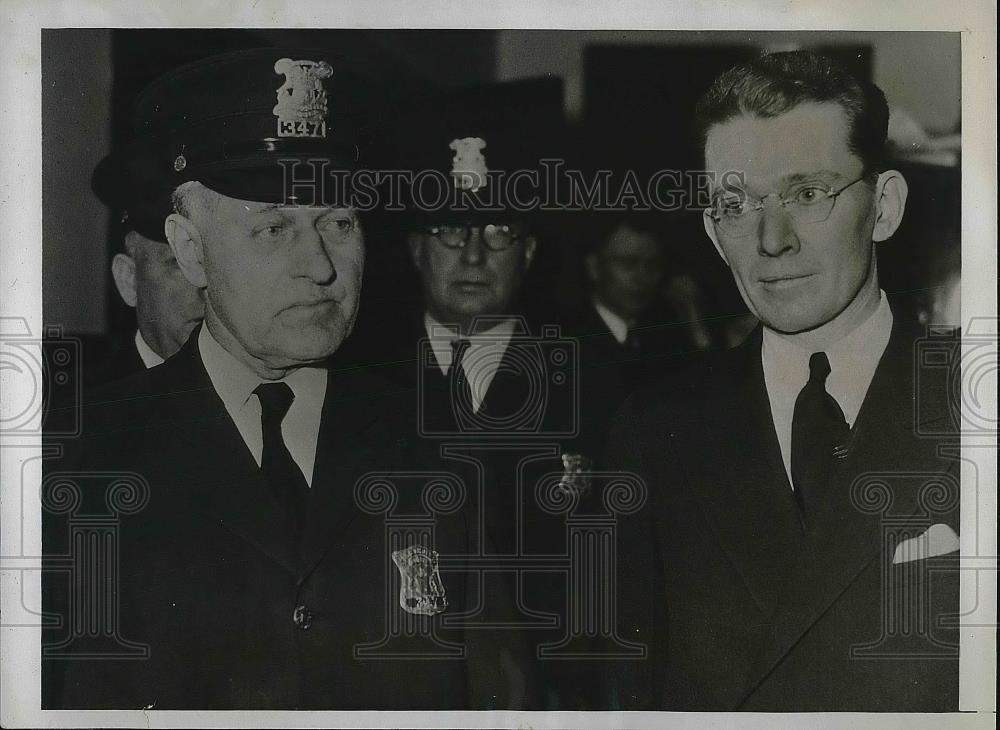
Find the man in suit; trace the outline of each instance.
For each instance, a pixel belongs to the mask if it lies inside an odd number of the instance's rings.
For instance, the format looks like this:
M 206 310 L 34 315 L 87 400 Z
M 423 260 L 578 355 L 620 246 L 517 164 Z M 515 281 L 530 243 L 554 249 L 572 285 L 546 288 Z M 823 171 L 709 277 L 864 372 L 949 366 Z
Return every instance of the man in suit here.
M 890 238 L 902 218 L 907 194 L 906 180 L 883 159 L 889 111 L 881 91 L 816 53 L 769 54 L 723 73 L 697 106 L 707 168 L 716 174 L 712 205 L 704 214 L 705 230 L 731 271 L 743 299 L 762 324 L 744 343 L 729 352 L 700 356 L 684 373 L 632 398 L 619 419 L 608 453 L 613 467 L 637 472 L 648 486 L 649 502 L 632 524 L 623 527 L 621 608 L 625 634 L 648 643 L 649 659 L 609 671 L 614 701 L 625 706 L 693 710 L 817 711 L 940 711 L 957 709 L 958 467 L 940 447 L 956 443 L 946 380 L 953 372 L 917 368 L 920 333 L 880 290 L 875 245 Z
M 597 237 L 584 259 L 589 293 L 589 299 L 575 320 L 574 331 L 579 338 L 583 354 L 580 359 L 589 368 L 606 368 L 614 371 L 626 394 L 653 380 L 672 365 L 677 356 L 695 351 L 695 342 L 690 333 L 691 323 L 671 320 L 664 306 L 657 307 L 658 291 L 664 280 L 667 265 L 657 221 L 651 214 L 610 215 L 605 213 L 600 215 L 611 220 L 604 224 L 594 215 L 591 235 Z
M 500 654 L 480 655 L 481 638 L 441 624 L 465 605 L 466 575 L 460 560 L 471 552 L 461 483 L 426 457 L 390 387 L 360 371 L 338 371 L 331 358 L 354 326 L 366 249 L 358 210 L 322 183 L 328 169 L 349 170 L 357 158 L 366 83 L 338 56 L 295 49 L 259 49 L 213 57 L 176 70 L 155 81 L 136 101 L 134 124 L 158 160 L 162 181 L 173 193 L 175 211 L 164 221 L 167 239 L 187 282 L 205 292 L 205 322 L 166 363 L 94 392 L 84 413 L 82 437 L 66 445 L 70 456 L 47 469 L 46 557 L 56 566 L 48 577 L 46 609 L 66 620 L 49 631 L 43 648 L 44 706 L 179 709 L 458 709 L 466 707 L 519 706 L 505 686 Z M 96 520 L 105 528 L 97 574 L 64 566 L 90 565 L 79 531 Z M 492 676 L 476 671 L 473 662 L 485 663 Z M 111 612 L 88 612 L 103 600 Z M 438 555 L 452 558 L 439 568 Z

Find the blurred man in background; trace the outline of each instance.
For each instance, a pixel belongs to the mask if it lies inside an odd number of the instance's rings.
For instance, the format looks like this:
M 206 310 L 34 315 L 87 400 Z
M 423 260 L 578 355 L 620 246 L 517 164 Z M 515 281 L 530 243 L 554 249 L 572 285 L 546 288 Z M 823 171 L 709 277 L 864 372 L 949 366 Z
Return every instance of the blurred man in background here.
M 85 384 L 90 387 L 115 380 L 159 364 L 177 352 L 204 315 L 203 291 L 189 283 L 185 278 L 166 239 L 163 222 L 172 211 L 169 193 L 149 193 L 142 181 L 151 176 L 156 162 L 140 144 L 124 145 L 100 162 L 91 183 L 101 200 L 120 216 L 119 221 L 113 228 L 113 236 L 120 241 L 122 249 L 112 258 L 111 271 L 115 286 L 123 302 L 135 311 L 136 331 L 127 341 L 117 343 L 110 356 L 96 365 L 85 367 Z
M 596 232 L 596 241 L 584 259 L 590 300 L 575 318 L 573 329 L 580 341 L 583 364 L 589 369 L 605 368 L 615 373 L 626 394 L 655 378 L 668 368 L 674 356 L 695 349 L 690 339 L 688 323 L 677 318 L 660 298 L 660 291 L 669 269 L 661 239 L 661 228 L 654 213 L 606 214 L 591 214 Z
M 124 251 L 116 254 L 111 267 L 115 285 L 124 303 L 136 310 L 137 328 L 134 339 L 135 353 L 129 350 L 128 355 L 138 354 L 143 367 L 153 367 L 173 355 L 183 344 L 204 315 L 204 304 L 201 290 L 193 286 L 185 279 L 167 242 L 151 239 L 134 230 L 125 234 Z

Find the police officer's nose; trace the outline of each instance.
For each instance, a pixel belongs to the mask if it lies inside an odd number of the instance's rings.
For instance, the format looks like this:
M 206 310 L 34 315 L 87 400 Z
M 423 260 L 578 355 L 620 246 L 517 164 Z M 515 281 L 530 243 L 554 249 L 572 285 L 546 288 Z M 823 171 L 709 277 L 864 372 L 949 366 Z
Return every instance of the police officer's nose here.
M 337 272 L 326 246 L 323 237 L 313 223 L 303 227 L 299 237 L 299 246 L 303 273 L 316 284 L 323 285 L 332 283 L 337 277 Z
M 461 250 L 461 258 L 462 262 L 468 265 L 478 265 L 485 259 L 485 243 L 483 239 L 483 231 L 482 227 L 470 227 L 469 234 L 464 246 Z
M 764 208 L 760 213 L 760 217 L 758 229 L 758 251 L 762 256 L 774 257 L 797 252 L 800 247 L 800 242 L 789 215 L 782 205 L 775 201 L 764 200 Z

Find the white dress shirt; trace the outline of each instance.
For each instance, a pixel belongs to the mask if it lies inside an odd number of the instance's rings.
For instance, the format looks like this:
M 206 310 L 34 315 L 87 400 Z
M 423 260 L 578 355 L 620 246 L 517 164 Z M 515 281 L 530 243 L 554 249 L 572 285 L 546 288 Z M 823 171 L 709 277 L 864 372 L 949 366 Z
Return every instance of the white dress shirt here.
M 134 340 L 139 355 L 144 365 L 147 369 L 151 368 L 164 362 L 164 359 L 153 350 L 144 339 L 137 328 Z
M 853 427 L 879 362 L 889 341 L 893 319 L 885 294 L 881 292 L 878 308 L 867 320 L 826 351 L 832 369 L 826 381 L 826 390 L 837 402 L 844 414 L 848 426 Z M 794 408 L 797 397 L 809 378 L 809 359 L 813 352 L 797 345 L 793 337 L 781 334 L 764 327 L 761 355 L 765 382 L 773 421 L 788 479 L 791 485 L 791 437 Z
M 254 391 L 263 382 L 285 382 L 291 389 L 295 397 L 281 424 L 282 437 L 291 456 L 302 472 L 308 484 L 312 484 L 320 422 L 326 391 L 328 374 L 325 368 L 305 367 L 297 369 L 280 381 L 265 381 L 223 348 L 211 334 L 207 326 L 202 326 L 198 340 L 199 352 L 213 386 L 258 465 L 261 463 L 263 446 L 260 402 Z
M 628 335 L 629 326 L 627 321 L 608 308 L 595 298 L 592 302 L 595 309 L 616 340 L 620 344 L 624 344 Z
M 463 357 L 462 366 L 471 392 L 474 412 L 478 412 L 501 362 L 514 331 L 515 319 L 506 319 L 490 328 L 464 337 L 471 342 Z M 463 337 L 454 329 L 441 324 L 427 312 L 423 321 L 435 359 L 442 374 L 447 375 L 451 367 L 453 355 L 452 342 Z

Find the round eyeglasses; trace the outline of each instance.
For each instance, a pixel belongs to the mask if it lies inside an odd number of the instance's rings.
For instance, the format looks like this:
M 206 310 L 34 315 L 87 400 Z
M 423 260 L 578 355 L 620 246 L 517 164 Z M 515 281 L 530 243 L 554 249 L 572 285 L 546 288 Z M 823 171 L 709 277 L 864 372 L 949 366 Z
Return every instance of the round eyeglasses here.
M 447 247 L 454 249 L 462 249 L 467 245 L 473 229 L 481 230 L 481 238 L 486 248 L 492 251 L 506 250 L 515 244 L 523 235 L 507 224 L 494 224 L 478 225 L 458 224 L 456 225 L 441 225 L 429 226 L 424 229 L 425 233 L 434 237 Z
M 725 235 L 732 237 L 747 236 L 756 230 L 767 198 L 776 195 L 779 204 L 788 214 L 794 223 L 805 224 L 822 223 L 829 218 L 839 195 L 868 176 L 864 175 L 839 188 L 812 182 L 793 185 L 782 193 L 771 193 L 758 199 L 739 189 L 729 189 L 718 194 L 707 212 Z

